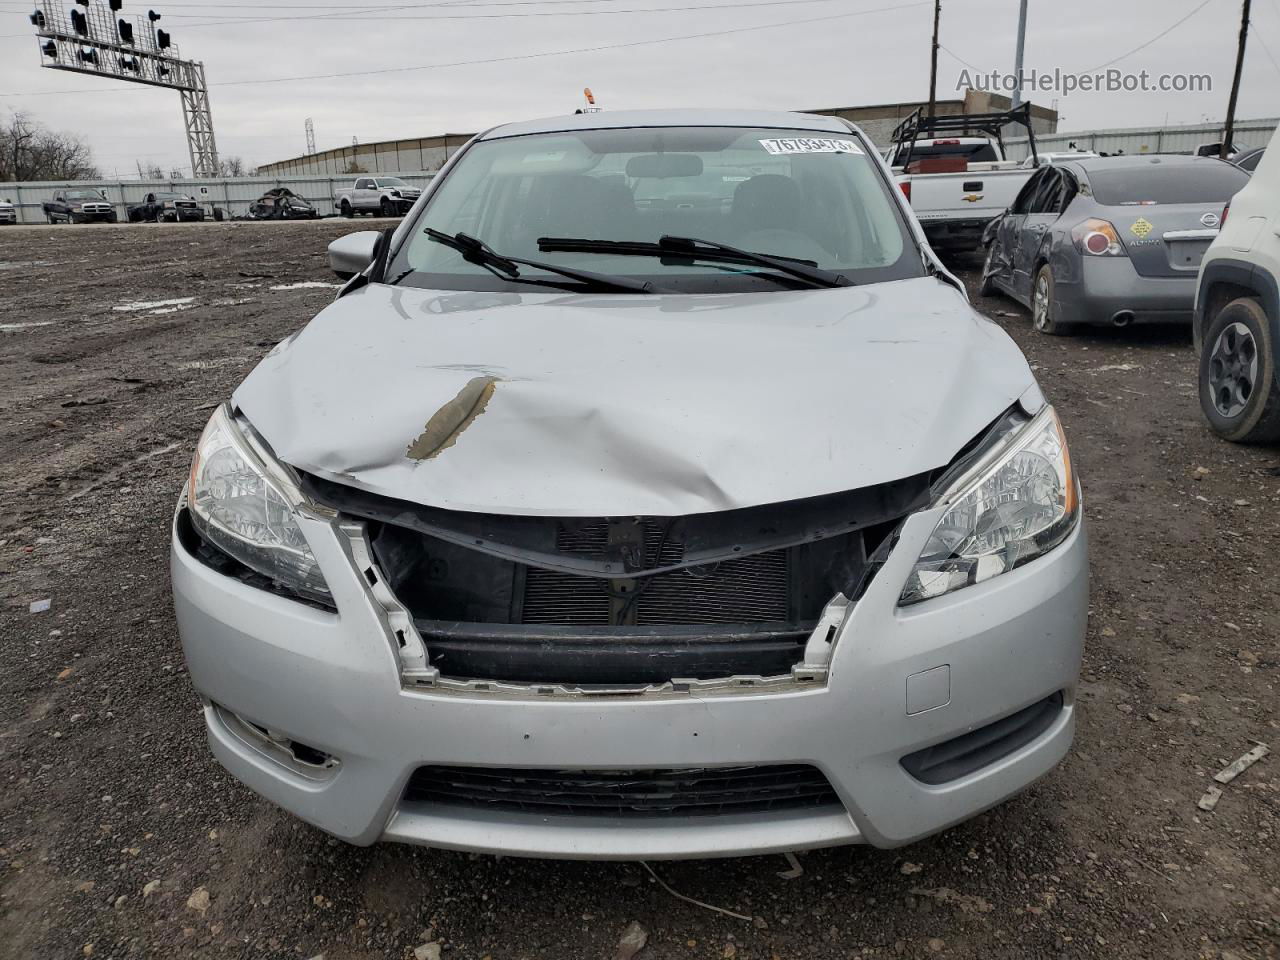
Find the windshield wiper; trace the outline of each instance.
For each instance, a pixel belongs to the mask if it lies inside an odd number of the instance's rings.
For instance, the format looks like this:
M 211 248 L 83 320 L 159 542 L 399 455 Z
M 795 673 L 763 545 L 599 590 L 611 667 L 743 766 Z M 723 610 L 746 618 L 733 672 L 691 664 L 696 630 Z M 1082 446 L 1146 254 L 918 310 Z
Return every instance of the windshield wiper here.
M 843 274 L 819 268 L 814 261 L 748 251 L 716 242 L 696 238 L 665 235 L 656 243 L 547 237 L 538 239 L 539 249 L 545 252 L 566 252 L 599 253 L 627 256 L 654 256 L 678 260 L 697 260 L 766 266 L 787 275 L 821 287 L 835 287 L 856 285 Z
M 522 276 L 518 267 L 524 266 L 552 273 L 591 287 L 639 293 L 664 293 L 669 292 L 648 282 L 584 271 L 552 264 L 501 255 L 494 251 L 483 242 L 463 232 L 449 234 L 428 227 L 424 232 L 430 239 L 459 251 L 467 261 L 485 267 L 509 280 L 564 288 L 563 284 Z

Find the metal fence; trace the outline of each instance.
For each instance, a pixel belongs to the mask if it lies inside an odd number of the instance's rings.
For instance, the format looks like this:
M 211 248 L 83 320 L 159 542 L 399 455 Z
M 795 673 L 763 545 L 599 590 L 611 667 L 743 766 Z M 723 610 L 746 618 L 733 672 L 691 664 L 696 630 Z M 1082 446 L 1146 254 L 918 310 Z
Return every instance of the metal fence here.
M 1123 151 L 1125 155 L 1169 153 L 1190 154 L 1200 145 L 1223 140 L 1223 128 L 1220 123 L 1152 128 L 1108 129 L 1037 135 L 1036 144 L 1039 153 L 1066 151 L 1074 149 L 1113 154 Z M 1280 123 L 1278 117 L 1237 122 L 1233 135 L 1234 143 L 1241 148 L 1266 146 Z M 1026 138 L 1006 138 L 1006 146 L 1011 159 L 1023 159 L 1030 153 Z
M 121 222 L 127 220 L 126 207 L 142 202 L 147 194 L 156 191 L 173 191 L 187 194 L 199 200 L 210 215 L 216 207 L 232 217 L 245 217 L 251 203 L 272 187 L 286 187 L 313 204 L 321 215 L 335 215 L 334 194 L 338 189 L 352 187 L 356 177 L 349 176 L 299 176 L 158 180 L 109 180 L 0 183 L 0 198 L 16 205 L 19 223 L 42 223 L 47 221 L 41 204 L 59 190 L 92 189 L 102 190 L 113 205 Z M 424 188 L 435 173 L 418 171 L 395 173 L 413 187 Z

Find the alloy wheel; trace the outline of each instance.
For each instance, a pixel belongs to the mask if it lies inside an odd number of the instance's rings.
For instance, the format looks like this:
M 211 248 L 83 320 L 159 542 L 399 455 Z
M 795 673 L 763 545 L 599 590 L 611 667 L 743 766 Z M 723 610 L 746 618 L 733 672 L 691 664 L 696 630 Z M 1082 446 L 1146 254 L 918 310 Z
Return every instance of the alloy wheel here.
M 1033 324 L 1038 329 L 1044 329 L 1048 322 L 1049 300 L 1048 280 L 1045 274 L 1041 273 L 1036 279 L 1033 297 Z
M 1218 336 L 1211 351 L 1208 374 L 1210 391 L 1215 409 L 1225 418 L 1234 418 L 1240 415 L 1247 405 L 1256 385 L 1258 370 L 1257 346 L 1252 334 L 1244 323 L 1234 322 L 1225 327 Z

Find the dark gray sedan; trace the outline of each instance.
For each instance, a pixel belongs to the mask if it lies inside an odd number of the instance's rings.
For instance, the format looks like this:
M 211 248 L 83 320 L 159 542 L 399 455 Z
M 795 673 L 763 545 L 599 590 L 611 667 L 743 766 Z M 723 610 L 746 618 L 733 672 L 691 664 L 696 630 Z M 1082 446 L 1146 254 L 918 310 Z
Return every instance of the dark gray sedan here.
M 1028 181 L 1010 208 L 987 229 L 988 251 L 981 284 L 984 296 L 1000 291 L 1031 308 L 1034 327 L 1044 334 L 1062 335 L 1083 324 L 1127 325 L 1135 321 L 1191 322 L 1200 259 L 1218 232 L 1224 206 L 1249 180 L 1249 175 L 1236 166 L 1210 157 L 1166 156 L 1093 158 L 1065 161 L 1041 169 Z

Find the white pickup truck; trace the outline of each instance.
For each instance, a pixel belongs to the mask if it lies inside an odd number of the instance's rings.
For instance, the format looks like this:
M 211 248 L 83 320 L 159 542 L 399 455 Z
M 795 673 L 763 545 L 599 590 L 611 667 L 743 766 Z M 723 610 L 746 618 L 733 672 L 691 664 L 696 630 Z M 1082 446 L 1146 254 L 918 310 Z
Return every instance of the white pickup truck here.
M 344 216 L 351 217 L 358 213 L 365 213 L 387 217 L 404 215 L 421 195 L 421 190 L 394 176 L 369 176 L 356 179 L 353 185 L 336 191 L 334 201 L 336 210 Z
M 1024 123 L 1030 131 L 1029 104 L 1007 113 L 925 117 L 918 110 L 898 127 L 887 161 L 934 249 L 970 250 L 979 248 L 986 225 L 1007 210 L 1039 164 L 1034 158 L 1030 166 L 1006 159 L 1001 128 L 1011 123 Z M 1032 158 L 1037 157 L 1031 135 Z

